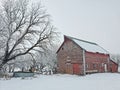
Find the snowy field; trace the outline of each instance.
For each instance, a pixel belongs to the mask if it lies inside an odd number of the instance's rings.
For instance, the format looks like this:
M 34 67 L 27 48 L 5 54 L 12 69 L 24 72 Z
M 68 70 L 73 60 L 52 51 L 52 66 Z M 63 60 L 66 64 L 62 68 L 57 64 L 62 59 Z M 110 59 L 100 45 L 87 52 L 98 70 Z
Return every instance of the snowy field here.
M 120 90 L 120 74 L 114 73 L 104 73 L 100 74 L 93 74 L 84 76 L 70 75 L 63 75 L 59 74 L 55 75 L 42 75 L 38 76 L 35 78 L 26 78 L 25 79 L 19 78 L 13 78 L 9 80 L 5 80 L 1 79 L 0 82 L 0 90 Z

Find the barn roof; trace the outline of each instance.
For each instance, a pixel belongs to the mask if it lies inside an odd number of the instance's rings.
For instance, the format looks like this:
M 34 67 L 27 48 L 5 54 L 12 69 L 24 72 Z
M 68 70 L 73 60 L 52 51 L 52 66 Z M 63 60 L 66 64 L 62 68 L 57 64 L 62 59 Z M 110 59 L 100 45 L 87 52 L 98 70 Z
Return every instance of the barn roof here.
M 107 51 L 103 48 L 97 44 L 95 43 L 83 40 L 72 37 L 68 36 L 64 36 L 66 37 L 74 42 L 83 49 L 90 52 L 98 53 L 109 54 L 108 51 Z

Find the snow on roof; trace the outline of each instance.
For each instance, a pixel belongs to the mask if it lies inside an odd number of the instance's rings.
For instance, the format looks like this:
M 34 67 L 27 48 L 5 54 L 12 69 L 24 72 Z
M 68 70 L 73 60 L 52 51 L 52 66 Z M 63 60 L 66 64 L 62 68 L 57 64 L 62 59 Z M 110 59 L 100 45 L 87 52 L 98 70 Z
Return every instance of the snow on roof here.
M 96 52 L 100 53 L 109 54 L 108 52 L 97 44 L 92 42 L 86 41 L 80 39 L 72 38 L 74 37 L 65 36 L 67 37 L 73 41 L 82 48 L 86 50 L 86 51 L 93 52 L 98 53 Z

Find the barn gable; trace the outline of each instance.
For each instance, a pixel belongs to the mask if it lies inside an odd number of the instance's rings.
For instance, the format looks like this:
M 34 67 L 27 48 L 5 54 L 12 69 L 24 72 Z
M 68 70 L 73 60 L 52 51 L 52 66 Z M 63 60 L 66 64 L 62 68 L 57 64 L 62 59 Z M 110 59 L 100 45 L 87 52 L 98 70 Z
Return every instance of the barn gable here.
M 71 39 L 67 36 L 65 34 L 64 36 L 64 41 L 57 51 L 56 53 L 58 53 L 59 52 L 62 47 L 63 49 L 63 47 L 67 41 L 73 42 L 74 44 L 82 49 L 84 48 L 81 47 Z

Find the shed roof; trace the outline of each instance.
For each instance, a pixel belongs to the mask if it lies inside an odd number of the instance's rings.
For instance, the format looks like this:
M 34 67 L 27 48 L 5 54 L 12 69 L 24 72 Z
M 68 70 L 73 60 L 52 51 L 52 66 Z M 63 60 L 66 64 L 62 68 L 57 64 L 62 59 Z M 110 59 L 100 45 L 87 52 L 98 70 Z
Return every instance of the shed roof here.
M 107 51 L 103 48 L 97 44 L 95 43 L 83 40 L 72 37 L 68 36 L 64 36 L 66 37 L 74 42 L 83 49 L 90 52 L 98 53 L 109 54 L 108 51 Z

